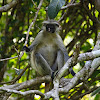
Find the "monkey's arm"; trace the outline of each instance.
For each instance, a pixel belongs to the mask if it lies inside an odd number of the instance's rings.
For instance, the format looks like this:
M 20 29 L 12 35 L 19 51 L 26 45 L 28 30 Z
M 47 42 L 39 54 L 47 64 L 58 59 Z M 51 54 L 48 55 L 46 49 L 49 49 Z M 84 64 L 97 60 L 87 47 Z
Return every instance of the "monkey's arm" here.
M 57 43 L 59 49 L 63 52 L 64 56 L 64 61 L 66 62 L 69 58 L 68 54 L 66 49 L 60 36 L 58 35 L 57 34 L 57 39 L 56 43 Z
M 40 31 L 32 43 L 29 47 L 25 46 L 24 46 L 22 50 L 25 50 L 27 52 L 31 52 L 40 42 L 42 38 L 43 33 L 42 35 L 43 31 Z
M 60 42 L 56 42 L 60 44 L 57 44 L 62 52 L 63 52 L 64 56 L 64 61 L 66 62 L 69 58 L 68 54 L 62 40 L 60 36 L 58 34 L 58 41 Z M 76 73 L 74 72 L 72 66 L 69 70 L 72 75 L 75 76 Z

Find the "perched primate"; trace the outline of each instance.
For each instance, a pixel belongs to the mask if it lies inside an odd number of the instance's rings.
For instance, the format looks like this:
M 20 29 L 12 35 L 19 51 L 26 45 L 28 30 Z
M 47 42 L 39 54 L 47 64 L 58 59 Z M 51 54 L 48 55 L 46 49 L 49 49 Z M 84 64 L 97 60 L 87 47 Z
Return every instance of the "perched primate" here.
M 49 75 L 53 78 L 55 74 L 55 72 L 57 73 L 63 66 L 66 61 L 67 61 L 69 57 L 67 53 L 66 49 L 60 36 L 58 33 L 59 33 L 59 24 L 53 20 L 53 21 L 51 20 L 49 21 L 44 21 L 43 24 L 43 28 L 37 35 L 32 44 L 28 47 L 24 46 L 23 49 L 27 51 L 25 52 L 30 52 L 31 59 L 30 57 L 30 59 L 31 65 L 36 72 L 42 76 Z M 72 74 L 74 75 L 74 71 Z
M 65 47 L 61 38 L 58 33 L 60 28 L 59 29 L 59 24 L 57 22 L 53 21 L 44 21 L 43 24 L 43 28 L 38 34 L 33 42 L 29 47 L 25 47 L 25 45 L 23 49 L 27 51 L 25 52 L 30 52 L 31 58 L 30 57 L 31 62 L 31 66 L 35 69 L 37 73 L 41 75 L 42 76 L 49 75 L 53 76 L 52 75 L 55 71 L 59 71 L 63 66 L 64 65 L 64 61 L 67 61 L 68 57 L 69 58 Z

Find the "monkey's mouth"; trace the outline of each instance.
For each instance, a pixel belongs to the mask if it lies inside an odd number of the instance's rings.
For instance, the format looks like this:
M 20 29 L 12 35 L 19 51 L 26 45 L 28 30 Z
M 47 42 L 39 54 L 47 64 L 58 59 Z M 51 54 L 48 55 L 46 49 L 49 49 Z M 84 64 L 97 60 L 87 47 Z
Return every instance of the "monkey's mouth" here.
M 48 28 L 48 32 L 52 31 L 50 30 L 52 29 Z
M 49 33 L 54 33 L 55 31 L 55 29 L 53 28 L 49 28 L 45 31 L 51 32 Z

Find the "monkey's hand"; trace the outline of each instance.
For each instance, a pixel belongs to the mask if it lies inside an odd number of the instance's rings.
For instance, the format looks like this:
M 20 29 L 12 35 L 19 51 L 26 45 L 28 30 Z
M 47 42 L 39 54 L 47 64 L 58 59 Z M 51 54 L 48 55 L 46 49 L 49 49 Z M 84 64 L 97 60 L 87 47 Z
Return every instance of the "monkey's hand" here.
M 29 52 L 30 52 L 30 50 L 27 46 L 23 46 L 22 51 L 26 50 L 24 51 Z

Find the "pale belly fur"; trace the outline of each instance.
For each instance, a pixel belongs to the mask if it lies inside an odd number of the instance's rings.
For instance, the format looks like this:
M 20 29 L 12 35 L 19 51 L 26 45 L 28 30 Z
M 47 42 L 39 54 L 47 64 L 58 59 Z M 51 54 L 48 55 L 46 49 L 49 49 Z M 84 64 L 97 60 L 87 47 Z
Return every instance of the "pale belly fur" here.
M 52 66 L 54 63 L 56 58 L 57 52 L 57 47 L 55 50 L 55 46 L 57 45 L 50 45 L 52 44 L 44 45 L 41 44 L 41 49 L 40 47 L 39 49 L 40 45 L 38 47 L 37 45 L 36 52 L 34 49 L 31 53 L 31 60 L 30 58 L 31 62 L 31 66 L 38 72 L 38 68 L 36 67 L 39 67 L 35 65 L 37 65 L 35 61 L 35 55 L 36 53 L 40 53 L 44 58 L 46 60 L 50 67 L 52 67 Z

